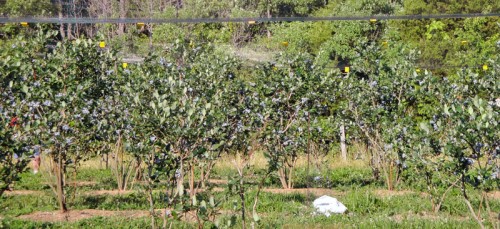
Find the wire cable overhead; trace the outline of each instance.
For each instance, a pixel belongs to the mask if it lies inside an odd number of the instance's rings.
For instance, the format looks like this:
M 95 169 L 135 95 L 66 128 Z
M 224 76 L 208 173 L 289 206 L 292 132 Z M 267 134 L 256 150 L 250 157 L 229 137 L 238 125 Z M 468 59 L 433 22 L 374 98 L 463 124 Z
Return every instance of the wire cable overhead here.
M 239 22 L 251 23 L 266 22 L 292 22 L 299 21 L 303 22 L 310 21 L 367 21 L 390 20 L 410 20 L 433 19 L 450 19 L 467 18 L 490 17 L 500 17 L 500 13 L 488 13 L 484 14 L 480 13 L 469 13 L 467 14 L 440 14 L 418 15 L 385 15 L 363 16 L 343 16 L 321 17 L 275 17 L 267 18 L 263 17 L 251 18 L 160 18 L 101 18 L 81 17 L 72 18 L 64 17 L 60 18 L 54 17 L 18 17 L 14 18 L 8 17 L 0 17 L 0 23 L 19 23 L 23 22 L 32 23 L 85 24 L 114 23 L 132 24 L 141 23 L 152 23 L 156 24 L 173 23 L 216 23 Z

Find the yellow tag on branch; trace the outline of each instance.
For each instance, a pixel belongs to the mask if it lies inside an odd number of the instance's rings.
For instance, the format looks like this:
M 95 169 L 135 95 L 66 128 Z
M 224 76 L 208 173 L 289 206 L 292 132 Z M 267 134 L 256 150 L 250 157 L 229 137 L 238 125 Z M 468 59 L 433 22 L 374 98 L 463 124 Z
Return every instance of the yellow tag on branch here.
M 102 40 L 99 44 L 100 49 L 101 48 L 105 48 L 106 47 L 106 43 L 103 41 Z
M 482 65 L 484 66 L 482 67 L 484 71 L 487 71 L 488 70 L 488 66 L 485 64 L 486 65 Z
M 20 22 L 21 26 L 26 27 L 28 27 L 28 22 L 21 22 L 21 24 Z
M 344 69 L 345 73 L 349 73 L 350 71 L 350 67 L 348 66 L 347 65 Z
M 128 63 L 124 62 L 123 64 L 122 62 L 122 66 L 125 70 L 128 66 Z

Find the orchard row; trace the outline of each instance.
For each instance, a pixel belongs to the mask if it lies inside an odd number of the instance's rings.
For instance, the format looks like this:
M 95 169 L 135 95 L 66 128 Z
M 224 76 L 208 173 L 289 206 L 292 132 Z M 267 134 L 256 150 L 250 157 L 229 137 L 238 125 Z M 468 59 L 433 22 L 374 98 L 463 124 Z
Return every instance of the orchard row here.
M 209 45 L 196 46 L 196 42 L 177 41 L 160 52 L 151 53 L 142 63 L 123 65 L 115 50 L 98 48 L 100 42 L 90 39 L 65 40 L 54 46 L 47 45 L 56 38 L 56 33 L 39 31 L 33 36 L 17 36 L 11 48 L 0 51 L 0 94 L 0 150 L 0 195 L 25 167 L 36 148 L 54 161 L 53 175 L 58 179 L 54 185 L 61 210 L 67 210 L 64 178 L 69 169 L 77 169 L 80 162 L 93 157 L 121 150 L 137 160 L 137 168 L 142 169 L 150 196 L 152 217 L 154 218 L 153 201 L 165 201 L 165 205 L 183 211 L 186 207 L 209 208 L 213 201 L 197 195 L 199 184 L 206 182 L 214 165 L 222 154 L 240 154 L 247 158 L 257 151 L 263 151 L 267 157 L 269 169 L 261 178 L 277 173 L 284 188 L 293 188 L 293 168 L 298 157 L 303 154 L 336 152 L 341 143 L 362 143 L 371 151 L 373 174 L 391 189 L 406 181 L 416 182 L 425 187 L 449 187 L 456 184 L 463 189 L 464 200 L 468 201 L 467 190 L 473 188 L 485 191 L 499 187 L 500 130 L 499 126 L 500 96 L 500 57 L 490 60 L 488 69 L 462 69 L 447 77 L 437 76 L 427 71 L 415 71 L 417 52 L 409 50 L 403 44 L 387 49 L 374 44 L 356 50 L 359 57 L 350 61 L 352 70 L 346 74 L 316 62 L 311 54 L 290 55 L 286 53 L 276 56 L 274 61 L 249 67 Z M 164 200 L 153 200 L 152 191 L 159 181 L 168 183 L 170 197 Z M 119 189 L 126 189 L 126 180 L 121 180 Z M 240 173 L 243 181 L 246 167 L 242 167 Z M 437 182 L 435 177 L 447 177 Z M 254 208 L 254 220 L 259 220 Z M 441 193 L 431 192 L 432 197 Z

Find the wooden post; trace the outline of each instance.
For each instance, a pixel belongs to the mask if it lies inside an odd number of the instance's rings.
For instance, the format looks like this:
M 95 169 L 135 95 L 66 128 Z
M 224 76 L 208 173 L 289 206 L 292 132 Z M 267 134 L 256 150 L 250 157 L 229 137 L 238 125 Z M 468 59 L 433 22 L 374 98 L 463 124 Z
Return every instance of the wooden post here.
M 340 135 L 341 153 L 342 158 L 345 162 L 347 159 L 347 152 L 346 143 L 345 126 L 343 121 L 340 127 Z

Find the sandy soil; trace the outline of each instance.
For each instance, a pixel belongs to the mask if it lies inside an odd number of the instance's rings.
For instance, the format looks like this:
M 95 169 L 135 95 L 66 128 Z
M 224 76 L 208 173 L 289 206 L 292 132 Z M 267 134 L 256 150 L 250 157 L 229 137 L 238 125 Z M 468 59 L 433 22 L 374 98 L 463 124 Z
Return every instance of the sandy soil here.
M 71 222 L 80 220 L 99 216 L 106 217 L 112 217 L 114 216 L 135 218 L 148 216 L 150 214 L 146 211 L 137 210 L 117 211 L 100 210 L 90 209 L 84 210 L 71 210 L 65 213 L 62 213 L 58 211 L 46 212 L 36 212 L 26 215 L 22 215 L 18 217 L 19 219 L 35 221 L 46 222 L 60 222 L 67 221 Z
M 14 190 L 12 191 L 6 191 L 3 193 L 7 196 L 12 195 L 44 195 L 44 192 L 40 191 L 28 190 Z
M 68 186 L 75 186 L 75 185 L 79 187 L 84 186 L 91 186 L 98 185 L 99 183 L 95 181 L 78 181 L 74 182 L 72 181 L 65 184 Z M 46 182 L 41 183 L 44 185 L 50 185 L 50 183 Z
M 219 179 L 209 179 L 208 182 L 213 184 L 222 185 L 227 184 L 228 182 L 227 180 Z
M 83 195 L 91 196 L 96 195 L 122 195 L 129 194 L 135 192 L 134 190 L 121 190 L 123 191 L 117 190 L 96 190 L 94 191 L 87 191 L 83 192 Z
M 378 196 L 382 197 L 386 197 L 399 196 L 412 194 L 414 193 L 413 191 L 405 190 L 395 190 L 377 189 L 379 190 L 374 190 L 373 193 Z
M 114 217 L 135 218 L 146 217 L 150 216 L 149 211 L 141 210 L 128 210 L 112 211 L 106 210 L 87 209 L 83 210 L 71 210 L 65 213 L 62 213 L 58 211 L 42 212 L 36 212 L 26 215 L 22 215 L 16 218 L 24 220 L 36 221 L 43 222 L 73 222 L 94 217 Z M 185 221 L 194 222 L 196 221 L 196 211 L 190 211 L 185 213 L 181 215 L 181 220 Z M 156 214 L 162 217 L 166 209 L 155 209 Z
M 498 199 L 496 200 L 500 199 L 500 191 L 491 191 L 493 192 L 488 192 L 487 194 L 489 198 Z
M 261 191 L 266 192 L 280 194 L 288 194 L 295 193 L 306 194 L 310 193 L 316 196 L 328 195 L 333 196 L 341 196 L 345 195 L 343 192 L 330 189 L 322 188 L 312 188 L 306 189 L 308 188 L 290 189 L 281 189 L 279 188 L 275 189 L 265 188 Z

